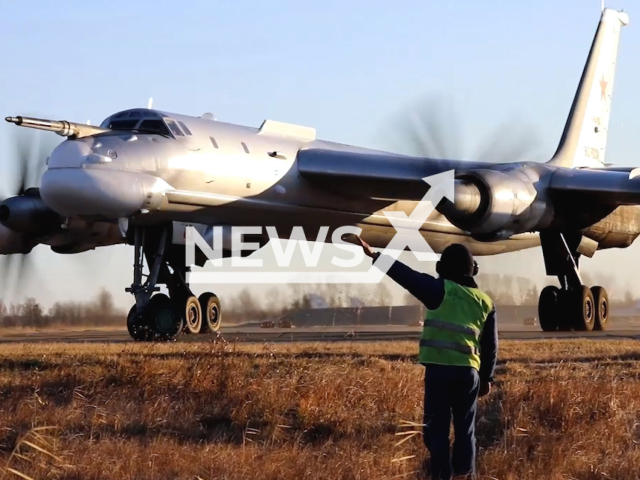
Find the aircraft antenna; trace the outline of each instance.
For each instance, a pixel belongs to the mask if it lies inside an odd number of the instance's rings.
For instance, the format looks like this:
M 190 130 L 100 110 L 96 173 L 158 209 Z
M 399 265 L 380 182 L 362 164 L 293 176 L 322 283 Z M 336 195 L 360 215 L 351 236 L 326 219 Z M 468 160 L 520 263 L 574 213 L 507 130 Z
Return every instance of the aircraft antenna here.
M 603 0 L 601 0 L 601 11 L 603 12 L 605 8 L 605 1 Z
M 148 107 L 146 108 L 151 109 L 152 109 L 153 102 L 153 98 L 151 97 L 150 96 L 148 103 Z

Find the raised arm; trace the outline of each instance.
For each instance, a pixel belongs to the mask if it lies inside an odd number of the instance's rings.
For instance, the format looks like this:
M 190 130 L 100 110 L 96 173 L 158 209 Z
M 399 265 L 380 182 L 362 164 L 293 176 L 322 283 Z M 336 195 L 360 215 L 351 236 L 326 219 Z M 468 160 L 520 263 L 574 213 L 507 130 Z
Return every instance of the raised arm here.
M 418 272 L 399 261 L 394 261 L 387 272 L 387 275 L 408 291 L 426 306 L 427 309 L 434 310 L 438 308 L 442 302 L 445 294 L 444 281 L 425 273 Z M 374 252 L 368 244 L 358 237 L 365 253 L 374 260 L 374 266 L 381 254 Z

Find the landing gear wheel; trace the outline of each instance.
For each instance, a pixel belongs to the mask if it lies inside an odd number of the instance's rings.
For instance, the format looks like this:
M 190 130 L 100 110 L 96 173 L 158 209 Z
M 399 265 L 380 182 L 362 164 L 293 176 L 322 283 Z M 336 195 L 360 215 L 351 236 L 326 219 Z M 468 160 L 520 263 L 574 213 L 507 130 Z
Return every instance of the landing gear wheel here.
M 607 291 L 602 287 L 596 286 L 591 288 L 591 291 L 594 299 L 595 311 L 595 319 L 594 330 L 598 331 L 602 331 L 607 328 L 609 316 L 609 304 Z
M 184 309 L 185 331 L 186 333 L 195 334 L 200 332 L 202 327 L 202 310 L 198 299 L 194 296 L 188 296 L 184 303 Z
M 575 315 L 576 307 L 572 306 L 576 303 L 573 300 L 573 292 L 567 290 L 559 289 L 558 293 L 557 330 L 560 331 L 567 332 L 572 331 L 575 327 Z
M 541 292 L 539 297 L 538 310 L 539 323 L 543 331 L 556 331 L 558 328 L 560 312 L 559 289 L 554 286 L 546 286 Z
M 198 300 L 199 300 L 203 318 L 200 333 L 213 333 L 219 330 L 221 322 L 221 307 L 219 299 L 214 293 L 208 292 L 201 294 Z
M 577 331 L 592 331 L 595 323 L 595 304 L 593 295 L 591 291 L 588 287 L 583 285 L 574 290 L 569 292 L 567 299 L 567 309 L 573 328 Z
M 175 305 L 167 295 L 159 293 L 153 296 L 145 308 L 143 316 L 152 333 L 151 340 L 164 341 L 173 340 L 180 334 L 183 329 L 183 320 L 181 315 Z
M 133 305 L 130 310 L 127 317 L 127 328 L 130 335 L 134 341 L 143 341 L 147 339 L 148 330 L 143 318 L 140 314 L 137 313 L 137 306 Z

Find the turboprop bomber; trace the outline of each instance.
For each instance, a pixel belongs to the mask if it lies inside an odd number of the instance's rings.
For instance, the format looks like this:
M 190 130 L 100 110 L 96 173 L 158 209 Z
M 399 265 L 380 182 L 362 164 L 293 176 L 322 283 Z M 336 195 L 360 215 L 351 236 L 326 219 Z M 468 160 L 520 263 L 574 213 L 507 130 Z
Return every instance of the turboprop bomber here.
M 275 226 L 280 238 L 288 238 L 293 228 L 300 225 L 313 241 L 322 225 L 334 230 L 347 224 L 362 228 L 362 238 L 374 247 L 385 248 L 397 232 L 384 213 L 395 210 L 410 214 L 429 188 L 422 178 L 454 170 L 455 184 L 452 198 L 444 198 L 418 230 L 437 254 L 451 243 L 466 243 L 475 255 L 491 255 L 541 246 L 547 274 L 558 278 L 560 287 L 548 286 L 539 295 L 539 319 L 543 331 L 606 329 L 609 315 L 609 300 L 604 287 L 583 285 L 579 267 L 581 256 L 592 257 L 598 250 L 628 247 L 640 233 L 640 170 L 605 164 L 605 149 L 620 31 L 630 20 L 626 13 L 604 8 L 557 151 L 547 163 L 519 162 L 490 163 L 394 154 L 319 140 L 313 128 L 266 120 L 258 129 L 216 121 L 210 114 L 195 117 L 138 107 L 113 114 L 98 126 L 17 116 L 5 118 L 15 125 L 54 132 L 67 138 L 50 154 L 38 188 L 26 188 L 24 177 L 18 190 L 0 205 L 0 254 L 27 255 L 37 244 L 48 244 L 55 253 L 70 254 L 121 243 L 133 245 L 135 261 L 130 291 L 136 298 L 126 323 L 135 340 L 171 339 L 183 332 L 195 334 L 217 331 L 221 320 L 221 303 L 211 291 L 195 298 L 186 280 L 190 266 L 185 265 L 184 228 L 195 224 L 206 230 L 216 226 Z M 258 234 L 255 239 L 263 247 L 270 239 Z M 168 295 L 157 292 L 161 284 L 167 285 Z M 149 272 L 143 275 L 145 259 Z

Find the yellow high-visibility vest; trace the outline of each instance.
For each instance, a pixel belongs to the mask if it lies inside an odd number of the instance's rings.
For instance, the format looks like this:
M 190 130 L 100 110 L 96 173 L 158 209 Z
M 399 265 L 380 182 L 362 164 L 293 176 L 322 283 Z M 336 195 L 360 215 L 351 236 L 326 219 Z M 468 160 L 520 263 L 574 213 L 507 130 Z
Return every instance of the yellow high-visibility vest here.
M 494 307 L 491 298 L 477 288 L 464 287 L 452 281 L 444 280 L 445 294 L 441 305 L 435 310 L 427 310 L 422 335 L 420 341 L 419 362 L 423 364 L 436 364 L 458 366 L 470 366 L 480 370 L 480 339 L 486 319 Z

